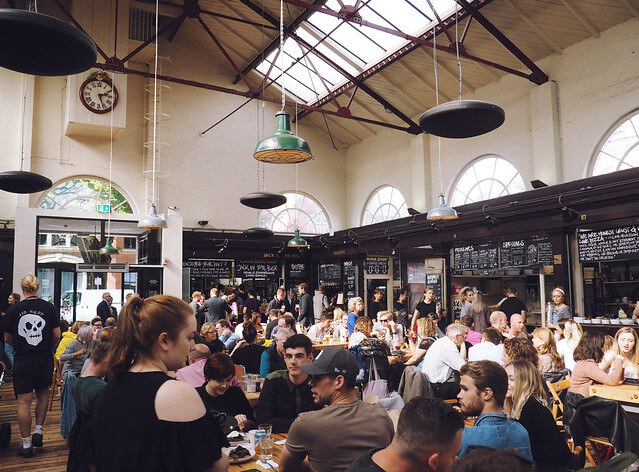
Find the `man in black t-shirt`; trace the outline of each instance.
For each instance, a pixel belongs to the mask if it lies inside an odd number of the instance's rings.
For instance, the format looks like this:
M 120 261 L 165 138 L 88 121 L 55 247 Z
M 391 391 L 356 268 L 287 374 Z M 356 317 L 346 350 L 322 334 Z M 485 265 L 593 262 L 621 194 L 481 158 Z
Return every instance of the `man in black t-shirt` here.
M 25 298 L 22 302 L 13 305 L 7 310 L 5 326 L 5 341 L 15 348 L 14 389 L 18 399 L 18 422 L 23 443 L 17 454 L 24 457 L 33 457 L 33 447 L 43 447 L 42 429 L 47 411 L 49 392 L 53 369 L 53 351 L 60 338 L 59 315 L 58 309 L 54 305 L 38 298 L 40 286 L 39 280 L 34 275 L 28 275 L 22 279 L 21 286 Z M 35 416 L 36 424 L 34 434 L 30 437 L 31 425 L 31 412 L 32 393 L 35 389 L 36 396 Z
M 260 309 L 261 304 L 260 300 L 256 298 L 256 294 L 255 290 L 248 290 L 248 298 L 245 298 L 244 303 L 243 313 L 245 314 L 247 313 L 251 314 L 256 312 L 258 313 L 260 312 L 259 307 Z
M 449 471 L 461 446 L 462 430 L 464 423 L 462 415 L 441 399 L 421 397 L 415 397 L 406 404 L 400 414 L 397 425 L 397 430 L 391 444 L 383 449 L 369 451 L 352 463 L 346 472 L 406 472 L 414 470 L 445 472 Z
M 520 314 L 525 322 L 526 318 L 526 306 L 524 302 L 517 298 L 517 290 L 512 286 L 507 286 L 505 290 L 506 298 L 500 304 L 500 311 L 503 311 L 509 319 L 513 314 Z

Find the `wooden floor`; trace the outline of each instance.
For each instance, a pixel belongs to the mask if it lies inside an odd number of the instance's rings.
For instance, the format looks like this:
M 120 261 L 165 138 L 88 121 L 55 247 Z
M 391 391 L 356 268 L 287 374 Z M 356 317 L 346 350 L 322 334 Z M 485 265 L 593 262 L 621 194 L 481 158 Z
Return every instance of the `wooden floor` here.
M 28 459 L 17 456 L 17 450 L 22 444 L 16 416 L 17 404 L 13 391 L 12 379 L 5 379 L 5 383 L 0 388 L 0 423 L 10 423 L 12 432 L 11 443 L 7 449 L 0 449 L 0 472 L 30 471 L 35 472 L 64 472 L 66 468 L 68 451 L 66 441 L 60 434 L 60 397 L 54 397 L 53 409 L 47 413 L 43 434 L 44 448 L 34 448 L 34 457 Z M 32 408 L 35 404 L 35 396 L 32 405 Z M 36 425 L 32 423 L 32 430 Z

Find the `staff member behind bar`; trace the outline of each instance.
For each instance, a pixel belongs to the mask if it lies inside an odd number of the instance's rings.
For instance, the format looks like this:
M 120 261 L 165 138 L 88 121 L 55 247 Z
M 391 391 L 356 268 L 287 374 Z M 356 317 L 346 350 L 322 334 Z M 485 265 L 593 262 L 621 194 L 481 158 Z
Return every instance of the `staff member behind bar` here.
M 557 287 L 553 290 L 551 295 L 553 302 L 549 304 L 547 311 L 547 328 L 557 328 L 557 324 L 560 319 L 572 319 L 572 315 L 570 307 L 565 302 L 565 292 L 561 287 Z
M 439 313 L 437 313 L 437 306 L 435 300 L 435 291 L 431 288 L 425 288 L 423 300 L 418 303 L 415 309 L 411 323 L 411 328 L 413 331 L 418 319 L 426 317 L 434 312 L 438 318 Z

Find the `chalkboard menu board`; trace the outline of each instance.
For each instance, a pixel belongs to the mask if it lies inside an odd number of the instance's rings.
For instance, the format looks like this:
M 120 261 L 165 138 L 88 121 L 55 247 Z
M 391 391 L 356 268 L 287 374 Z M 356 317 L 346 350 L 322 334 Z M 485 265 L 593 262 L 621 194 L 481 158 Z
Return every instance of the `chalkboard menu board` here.
M 344 276 L 345 282 L 344 286 L 345 296 L 345 301 L 356 296 L 357 294 L 357 266 L 353 264 L 353 261 L 344 261 Z
M 498 255 L 498 245 L 494 243 L 484 243 L 484 244 L 464 246 L 454 248 L 454 257 L 453 266 L 454 270 L 475 270 L 496 268 L 499 266 Z
M 304 281 L 307 280 L 307 264 L 303 262 L 288 262 L 286 265 L 286 273 L 287 279 L 296 280 L 300 280 Z
M 341 266 L 340 262 L 329 262 L 325 263 L 319 263 L 319 278 L 320 284 L 327 286 L 333 286 L 335 287 L 341 285 Z
M 540 238 L 513 240 L 515 241 L 505 241 L 501 243 L 500 254 L 500 264 L 502 268 L 512 268 L 536 266 L 547 265 L 553 265 L 552 243 L 549 237 L 538 237 Z
M 183 267 L 187 267 L 190 268 L 190 276 L 193 277 L 218 278 L 232 278 L 232 261 L 228 260 L 188 260 L 183 262 Z
M 541 265 L 553 265 L 554 260 L 553 256 L 552 243 L 549 237 L 541 237 L 526 241 L 526 260 L 528 266 Z
M 389 264 L 388 257 L 378 256 L 367 256 L 365 263 L 365 269 L 368 274 L 388 274 L 389 268 Z
M 435 300 L 441 302 L 442 300 L 442 274 L 438 272 L 439 273 L 426 273 L 426 288 L 432 288 L 435 294 Z
M 393 259 L 393 281 L 401 281 L 401 266 L 400 259 L 397 257 Z
M 639 258 L 639 226 L 634 225 L 598 231 L 579 232 L 578 239 L 579 256 L 580 262 L 591 262 L 635 258 Z
M 501 242 L 500 259 L 500 264 L 502 268 L 515 268 L 527 266 L 526 249 L 526 241 L 522 239 L 521 240 L 505 241 Z
M 278 262 L 270 261 L 238 261 L 235 265 L 235 276 L 241 278 L 271 278 L 279 276 L 280 272 L 280 267 Z

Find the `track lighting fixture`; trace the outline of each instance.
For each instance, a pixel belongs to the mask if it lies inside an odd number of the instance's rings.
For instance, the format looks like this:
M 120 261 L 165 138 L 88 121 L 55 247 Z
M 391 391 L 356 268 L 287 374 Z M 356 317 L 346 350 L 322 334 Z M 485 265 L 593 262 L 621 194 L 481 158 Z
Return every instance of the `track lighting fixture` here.
M 357 236 L 351 229 L 348 233 L 348 235 L 351 241 L 355 247 L 357 247 L 361 246 L 361 244 L 356 238 Z
M 435 223 L 432 223 L 431 226 L 432 230 L 434 235 L 437 236 L 443 231 L 443 228 Z
M 500 223 L 500 220 L 491 216 L 486 216 L 485 219 L 485 224 L 488 229 L 491 230 L 495 229 Z
M 276 253 L 279 257 L 280 256 L 284 253 L 285 249 L 286 246 L 284 242 L 282 242 Z
M 399 241 L 398 239 L 392 236 L 389 236 L 387 239 L 388 243 L 391 248 L 395 248 L 397 245 Z
M 218 254 L 222 254 L 226 252 L 229 240 L 227 239 L 225 239 L 223 244 L 222 245 L 218 250 Z
M 420 215 L 421 213 L 421 212 L 411 207 L 409 207 L 408 209 L 407 207 L 407 212 L 412 216 Z
M 579 217 L 579 213 L 575 210 L 567 206 L 562 203 L 563 194 L 561 194 L 558 199 L 560 206 L 562 206 L 562 218 L 565 223 L 570 223 L 574 221 Z
M 531 186 L 534 188 L 532 189 L 537 189 L 549 186 L 544 182 L 540 180 L 536 179 L 531 181 L 530 180 Z
M 319 238 L 319 242 L 322 247 L 326 250 L 330 250 L 330 246 L 327 241 L 326 238 L 324 238 L 320 236 Z

